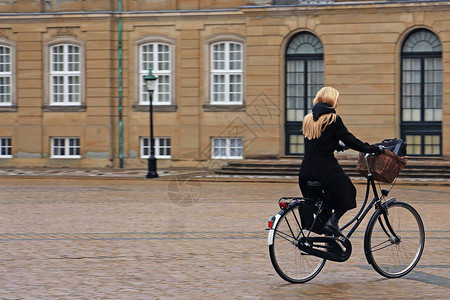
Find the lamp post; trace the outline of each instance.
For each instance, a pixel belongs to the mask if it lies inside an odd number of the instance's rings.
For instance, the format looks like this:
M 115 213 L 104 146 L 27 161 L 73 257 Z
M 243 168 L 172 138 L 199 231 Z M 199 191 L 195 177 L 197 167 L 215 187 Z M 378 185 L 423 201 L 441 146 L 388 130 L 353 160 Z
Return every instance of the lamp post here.
M 146 88 L 149 94 L 149 106 L 150 128 L 150 151 L 148 161 L 148 172 L 146 176 L 147 179 L 154 178 L 158 178 L 156 163 L 156 159 L 154 155 L 155 153 L 154 148 L 153 123 L 153 108 L 152 101 L 153 93 L 155 89 L 156 81 L 158 78 L 152 74 L 152 69 L 150 66 L 148 75 L 144 77 Z

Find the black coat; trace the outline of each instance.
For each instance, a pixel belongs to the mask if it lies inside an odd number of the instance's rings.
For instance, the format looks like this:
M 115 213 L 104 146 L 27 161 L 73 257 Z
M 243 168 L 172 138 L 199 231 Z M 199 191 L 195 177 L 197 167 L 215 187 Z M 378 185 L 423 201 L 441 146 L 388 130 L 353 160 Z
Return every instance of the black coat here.
M 327 204 L 329 208 L 345 211 L 356 207 L 356 190 L 349 177 L 343 171 L 337 160 L 334 156 L 334 151 L 338 149 L 339 141 L 342 141 L 347 147 L 364 153 L 375 152 L 378 150 L 377 146 L 362 142 L 349 132 L 343 122 L 340 116 L 336 116 L 336 122 L 329 125 L 322 134 L 320 138 L 309 140 L 305 138 L 305 154 L 299 172 L 299 185 L 304 197 L 309 197 L 306 185 L 307 180 L 321 181 L 325 186 L 327 198 Z

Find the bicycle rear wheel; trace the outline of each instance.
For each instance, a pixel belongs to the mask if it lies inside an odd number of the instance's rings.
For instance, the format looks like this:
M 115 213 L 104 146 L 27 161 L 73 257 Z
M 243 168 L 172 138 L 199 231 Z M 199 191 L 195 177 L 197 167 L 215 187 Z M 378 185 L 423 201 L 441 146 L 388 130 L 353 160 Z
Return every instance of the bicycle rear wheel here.
M 304 283 L 314 278 L 322 269 L 325 264 L 326 260 L 303 252 L 297 247 L 298 238 L 304 236 L 301 234 L 307 235 L 309 231 L 301 228 L 301 222 L 298 205 L 286 209 L 281 213 L 279 221 L 275 225 L 273 236 L 273 242 L 269 247 L 269 251 L 272 264 L 277 273 L 285 280 L 292 283 Z M 310 236 L 315 236 L 312 232 Z
M 417 264 L 423 252 L 425 240 L 425 232 L 423 223 L 417 211 L 411 205 L 401 202 L 388 203 L 387 212 L 385 216 L 380 209 L 376 211 L 369 222 L 366 230 L 364 243 L 365 253 L 367 260 L 377 272 L 383 276 L 390 278 L 396 278 L 401 277 L 409 273 Z

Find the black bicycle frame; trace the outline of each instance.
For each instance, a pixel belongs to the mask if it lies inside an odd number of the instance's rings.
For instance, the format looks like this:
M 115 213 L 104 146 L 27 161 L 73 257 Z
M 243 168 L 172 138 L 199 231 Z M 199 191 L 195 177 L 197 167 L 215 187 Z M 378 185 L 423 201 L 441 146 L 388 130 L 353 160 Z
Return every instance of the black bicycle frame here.
M 341 231 L 348 227 L 353 223 L 356 221 L 356 222 L 345 237 L 350 238 L 353 233 L 354 233 L 361 223 L 365 217 L 375 204 L 381 200 L 378 195 L 378 194 L 373 176 L 369 173 L 367 180 L 366 188 L 366 192 L 364 202 L 361 208 L 355 217 L 346 224 L 340 229 Z M 374 194 L 374 198 L 373 199 L 367 207 L 366 206 L 368 200 L 370 189 L 371 186 Z
M 367 179 L 366 192 L 364 202 L 361 208 L 355 217 L 340 229 L 342 231 L 356 221 L 356 222 L 353 226 L 348 233 L 346 237 L 350 238 L 353 233 L 354 233 L 361 223 L 362 221 L 375 204 L 377 208 L 383 209 L 383 213 L 386 224 L 393 235 L 397 237 L 388 220 L 386 214 L 386 208 L 382 205 L 376 205 L 380 202 L 381 198 L 379 198 L 374 178 L 370 171 L 370 168 L 367 161 L 368 154 L 366 154 L 365 157 L 366 164 L 369 171 Z M 374 198 L 366 208 L 367 201 L 369 196 L 370 189 L 371 187 L 374 194 Z M 383 224 L 381 224 L 382 228 L 387 233 L 385 229 Z M 395 201 L 395 198 L 392 199 Z

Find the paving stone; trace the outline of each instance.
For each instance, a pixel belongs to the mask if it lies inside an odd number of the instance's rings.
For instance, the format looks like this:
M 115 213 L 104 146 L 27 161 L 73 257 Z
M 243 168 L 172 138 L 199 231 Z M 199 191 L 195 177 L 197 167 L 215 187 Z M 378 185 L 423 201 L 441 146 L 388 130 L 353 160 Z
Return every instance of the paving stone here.
M 268 254 L 266 225 L 268 217 L 278 212 L 277 200 L 282 196 L 299 196 L 298 186 L 293 182 L 235 181 L 230 182 L 218 180 L 198 181 L 189 176 L 181 180 L 159 178 L 155 180 L 87 177 L 36 176 L 29 177 L 7 176 L 0 177 L 0 270 L 0 299 L 277 299 L 311 297 L 345 299 L 402 299 L 446 299 L 450 286 L 449 270 L 450 238 L 448 212 L 450 201 L 450 189 L 444 185 L 398 185 L 391 191 L 392 195 L 413 205 L 423 217 L 427 236 L 423 257 L 413 272 L 403 278 L 389 280 L 382 277 L 367 264 L 363 251 L 363 236 L 368 217 L 352 236 L 353 256 L 345 263 L 328 262 L 318 276 L 307 284 L 294 285 L 284 282 L 274 271 Z M 359 199 L 363 196 L 365 186 L 357 183 Z M 350 219 L 355 210 L 345 215 L 343 221 Z

